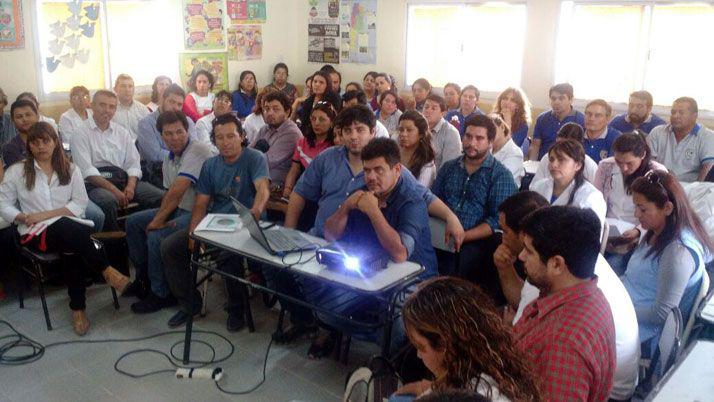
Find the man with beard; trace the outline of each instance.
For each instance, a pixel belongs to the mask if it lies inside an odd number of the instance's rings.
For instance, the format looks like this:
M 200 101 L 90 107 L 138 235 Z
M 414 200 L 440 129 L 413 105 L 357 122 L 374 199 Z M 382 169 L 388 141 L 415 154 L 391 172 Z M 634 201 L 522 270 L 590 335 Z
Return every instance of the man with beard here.
M 438 197 L 456 214 L 465 230 L 464 241 L 459 254 L 438 251 L 440 273 L 446 275 L 454 275 L 482 284 L 487 291 L 493 291 L 497 284 L 496 273 L 483 267 L 483 262 L 488 260 L 492 250 L 491 237 L 498 228 L 498 207 L 504 200 L 517 191 L 513 176 L 509 170 L 492 156 L 490 151 L 497 129 L 492 119 L 483 115 L 473 115 L 466 120 L 462 142 L 463 155 L 444 163 L 438 173 L 432 188 L 433 193 Z
M 667 123 L 656 115 L 652 114 L 653 98 L 651 94 L 646 90 L 632 92 L 629 97 L 628 107 L 628 111 L 613 118 L 609 126 L 623 133 L 630 132 L 639 129 L 649 134 L 653 128 Z
M 542 381 L 542 390 L 546 400 L 606 401 L 610 397 L 616 366 L 616 339 L 612 313 L 608 301 L 598 286 L 599 279 L 594 272 L 600 245 L 600 221 L 592 210 L 566 206 L 553 206 L 540 209 L 526 216 L 521 223 L 521 236 L 524 246 L 518 257 L 524 264 L 527 280 L 540 291 L 538 298 L 528 305 L 513 331 L 514 344 L 532 362 L 535 373 Z
M 271 92 L 263 98 L 263 116 L 267 124 L 258 133 L 250 147 L 265 152 L 268 162 L 270 177 L 272 184 L 283 184 L 292 163 L 292 157 L 297 143 L 302 135 L 299 128 L 289 117 L 291 113 L 291 106 L 288 96 L 281 92 Z

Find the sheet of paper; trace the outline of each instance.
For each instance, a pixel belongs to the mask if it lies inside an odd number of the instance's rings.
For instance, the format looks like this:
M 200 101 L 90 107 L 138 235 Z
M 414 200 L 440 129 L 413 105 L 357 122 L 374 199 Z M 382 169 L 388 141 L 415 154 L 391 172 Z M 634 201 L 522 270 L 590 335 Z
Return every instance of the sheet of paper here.
M 611 238 L 621 236 L 625 232 L 635 227 L 635 225 L 629 222 L 624 221 L 614 218 L 605 218 L 609 226 L 609 232 L 608 237 Z
M 203 231 L 226 232 L 234 232 L 242 227 L 242 222 L 237 214 L 208 214 L 199 224 L 194 231 Z

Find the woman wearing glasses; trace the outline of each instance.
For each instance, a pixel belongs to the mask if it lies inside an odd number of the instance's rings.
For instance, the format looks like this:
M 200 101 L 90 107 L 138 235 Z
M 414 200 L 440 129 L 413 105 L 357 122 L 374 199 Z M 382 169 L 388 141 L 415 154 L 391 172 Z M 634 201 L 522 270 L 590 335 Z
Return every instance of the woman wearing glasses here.
M 665 171 L 649 171 L 643 176 L 636 179 L 630 187 L 635 208 L 635 215 L 643 229 L 647 231 L 635 250 L 627 265 L 627 269 L 622 279 L 635 307 L 638 323 L 643 356 L 650 356 L 656 345 L 666 318 L 671 309 L 676 306 L 680 308 L 683 317 L 689 317 L 703 277 L 706 273 L 704 267 L 706 257 L 713 250 L 711 240 L 697 215 L 689 203 L 682 187 L 673 175 Z
M 74 86 L 70 92 L 70 102 L 71 108 L 63 113 L 60 118 L 59 125 L 59 130 L 61 134 L 63 142 L 70 143 L 73 135 L 83 122 L 92 117 L 92 111 L 90 107 L 90 94 L 88 89 L 83 86 Z

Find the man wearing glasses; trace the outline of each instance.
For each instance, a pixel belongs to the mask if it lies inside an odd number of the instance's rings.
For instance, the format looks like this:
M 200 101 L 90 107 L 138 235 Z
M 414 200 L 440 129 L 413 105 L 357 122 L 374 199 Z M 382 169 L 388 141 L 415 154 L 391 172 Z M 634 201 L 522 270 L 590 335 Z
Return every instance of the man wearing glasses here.
M 59 123 L 59 130 L 61 134 L 62 141 L 65 143 L 70 143 L 72 137 L 83 122 L 92 116 L 92 111 L 90 107 L 91 100 L 89 90 L 83 86 L 74 86 L 70 92 L 70 100 L 71 108 L 61 115 Z

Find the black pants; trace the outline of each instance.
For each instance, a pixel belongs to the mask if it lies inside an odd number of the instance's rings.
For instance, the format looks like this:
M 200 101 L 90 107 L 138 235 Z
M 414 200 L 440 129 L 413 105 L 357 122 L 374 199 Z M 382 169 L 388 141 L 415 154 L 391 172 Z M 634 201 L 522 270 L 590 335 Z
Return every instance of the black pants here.
M 46 252 L 57 253 L 72 253 L 72 256 L 66 256 L 61 264 L 70 300 L 69 305 L 72 310 L 85 310 L 85 300 L 86 280 L 88 272 L 100 273 L 106 269 L 109 265 L 105 256 L 95 246 L 90 237 L 91 228 L 66 217 L 62 217 L 47 228 L 45 232 Z M 41 240 L 41 235 L 35 237 L 26 244 L 38 251 Z
M 199 312 L 202 304 L 201 294 L 192 285 L 190 265 L 191 254 L 188 245 L 189 238 L 187 228 L 176 232 L 165 238 L 161 245 L 161 253 L 164 270 L 171 293 L 177 298 L 181 307 L 186 313 L 194 314 Z M 228 297 L 226 309 L 230 315 L 243 315 L 246 291 L 245 286 L 236 281 L 226 277 L 225 281 Z M 238 255 L 222 251 L 218 256 L 218 270 L 243 278 L 242 258 Z M 191 292 L 195 300 L 192 306 L 190 302 Z

